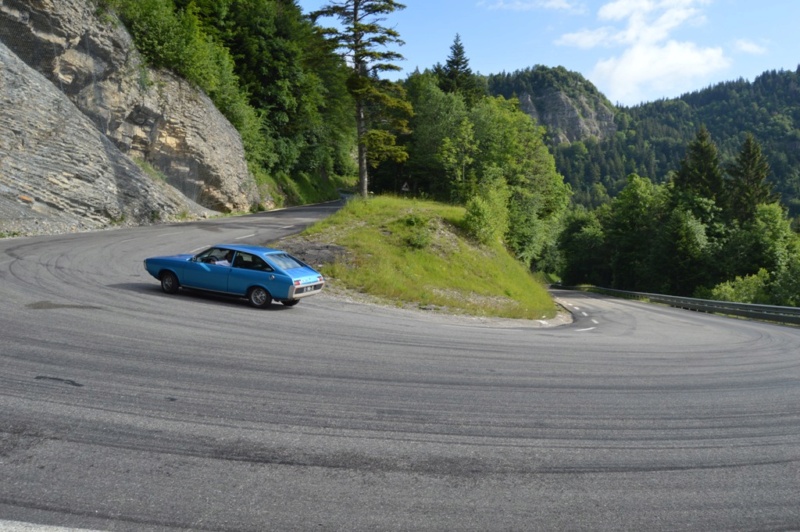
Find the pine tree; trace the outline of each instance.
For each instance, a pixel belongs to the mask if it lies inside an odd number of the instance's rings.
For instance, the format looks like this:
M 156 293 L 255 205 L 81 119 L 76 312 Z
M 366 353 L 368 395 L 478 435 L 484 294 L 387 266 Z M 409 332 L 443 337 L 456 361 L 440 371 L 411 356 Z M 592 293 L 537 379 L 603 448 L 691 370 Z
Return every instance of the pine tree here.
M 729 204 L 733 217 L 741 222 L 747 222 L 753 220 L 758 205 L 769 202 L 773 200 L 771 184 L 767 180 L 770 170 L 769 164 L 762 152 L 760 144 L 755 140 L 752 134 L 748 134 L 734 163 L 728 167 L 728 173 L 731 177 L 729 184 Z
M 469 66 L 469 61 L 459 34 L 456 34 L 454 42 L 451 46 L 450 53 L 444 66 L 438 64 L 434 66 L 434 72 L 438 79 L 439 86 L 444 92 L 461 94 L 468 106 L 471 107 L 481 96 L 485 95 L 485 91 L 481 90 L 476 77 Z
M 723 198 L 723 175 L 720 165 L 719 157 L 717 148 L 705 126 L 701 126 L 696 135 L 696 139 L 689 144 L 684 158 L 681 162 L 680 167 L 674 177 L 675 188 L 682 192 L 721 202 Z
M 368 197 L 368 165 L 377 166 L 382 160 L 390 159 L 400 162 L 408 158 L 403 146 L 395 144 L 396 137 L 391 128 L 403 132 L 407 129 L 407 118 L 411 113 L 411 107 L 405 99 L 399 86 L 379 79 L 378 75 L 383 72 L 401 70 L 393 61 L 403 59 L 402 55 L 387 48 L 391 44 L 404 45 L 397 31 L 380 25 L 386 15 L 406 7 L 394 0 L 342 0 L 331 2 L 310 15 L 315 20 L 321 17 L 336 17 L 341 25 L 341 29 L 331 28 L 325 30 L 326 34 L 333 39 L 344 53 L 352 72 L 347 87 L 354 100 L 358 142 L 359 193 L 364 197 Z M 378 155 L 370 158 L 370 149 Z M 370 127 L 381 122 L 384 127 Z M 386 127 L 386 121 L 390 123 L 390 127 Z

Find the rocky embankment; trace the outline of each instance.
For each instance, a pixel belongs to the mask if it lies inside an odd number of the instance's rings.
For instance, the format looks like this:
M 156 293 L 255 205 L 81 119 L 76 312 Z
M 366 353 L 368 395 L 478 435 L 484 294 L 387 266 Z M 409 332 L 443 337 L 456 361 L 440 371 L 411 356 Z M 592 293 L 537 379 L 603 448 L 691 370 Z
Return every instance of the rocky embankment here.
M 95 229 L 117 224 L 134 224 L 247 210 L 257 204 L 269 208 L 271 199 L 261 197 L 247 167 L 240 135 L 202 92 L 169 73 L 145 68 L 125 28 L 111 17 L 99 18 L 91 0 L 0 0 L 0 234 L 40 234 Z

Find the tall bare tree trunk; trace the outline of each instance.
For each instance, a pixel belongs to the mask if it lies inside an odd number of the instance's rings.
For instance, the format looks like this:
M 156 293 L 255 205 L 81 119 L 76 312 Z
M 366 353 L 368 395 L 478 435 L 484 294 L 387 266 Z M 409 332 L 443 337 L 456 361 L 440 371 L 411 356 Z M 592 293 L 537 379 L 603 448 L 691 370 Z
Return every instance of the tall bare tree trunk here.
M 368 175 L 367 152 L 367 148 L 364 143 L 367 132 L 367 126 L 363 102 L 359 100 L 356 103 L 356 109 L 358 152 L 359 189 L 361 196 L 366 199 L 368 196 Z

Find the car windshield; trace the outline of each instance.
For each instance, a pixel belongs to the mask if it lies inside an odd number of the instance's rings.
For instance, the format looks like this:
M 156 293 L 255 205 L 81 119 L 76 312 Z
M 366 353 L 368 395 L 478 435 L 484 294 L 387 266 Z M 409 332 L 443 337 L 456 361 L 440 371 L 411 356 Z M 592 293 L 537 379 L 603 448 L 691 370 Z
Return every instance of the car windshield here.
M 304 264 L 299 261 L 293 257 L 287 254 L 272 254 L 268 256 L 269 260 L 271 261 L 281 269 L 285 270 L 304 267 Z

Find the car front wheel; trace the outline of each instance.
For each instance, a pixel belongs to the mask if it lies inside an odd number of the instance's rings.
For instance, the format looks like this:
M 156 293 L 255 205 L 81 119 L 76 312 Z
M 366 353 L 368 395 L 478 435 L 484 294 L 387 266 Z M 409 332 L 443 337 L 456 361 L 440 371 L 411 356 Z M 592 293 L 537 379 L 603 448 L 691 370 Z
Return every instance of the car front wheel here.
M 175 274 L 171 272 L 167 271 L 162 273 L 160 277 L 162 290 L 166 293 L 171 294 L 175 294 L 178 290 L 180 285 L 178 280 Z
M 254 287 L 249 291 L 248 295 L 248 299 L 251 305 L 257 308 L 264 308 L 268 306 L 271 302 L 271 296 L 268 291 L 261 287 Z

